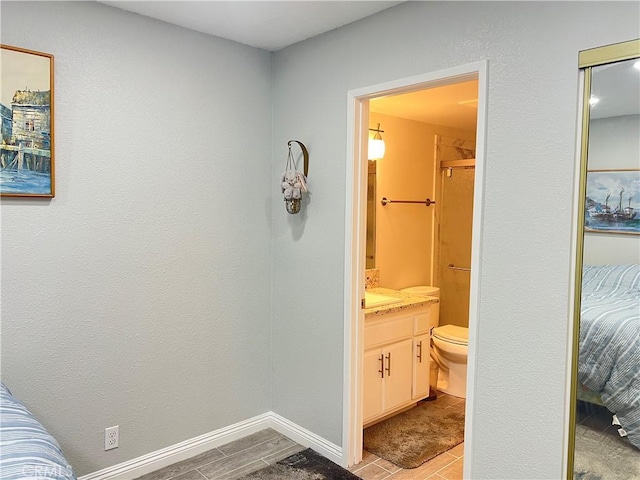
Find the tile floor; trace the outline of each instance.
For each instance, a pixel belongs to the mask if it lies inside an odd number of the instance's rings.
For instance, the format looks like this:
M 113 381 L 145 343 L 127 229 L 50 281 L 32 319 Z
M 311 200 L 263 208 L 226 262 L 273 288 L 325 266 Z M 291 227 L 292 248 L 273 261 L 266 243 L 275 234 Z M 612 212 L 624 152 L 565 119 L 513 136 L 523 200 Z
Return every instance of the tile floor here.
M 249 436 L 213 449 L 192 458 L 169 466 L 138 478 L 140 480 L 215 480 L 219 479 L 233 480 L 269 465 L 305 449 L 305 448 L 271 429 L 265 429 Z
M 136 480 L 233 480 L 285 458 L 306 448 L 271 429 L 266 429 L 249 436 L 213 449 L 194 457 L 140 477 Z M 379 480 L 383 479 L 396 480 L 461 480 L 464 444 L 460 444 L 417 468 L 405 470 L 369 452 L 363 451 L 363 461 L 351 467 L 350 471 L 364 480 Z M 452 406 L 465 400 L 445 395 Z
M 628 439 L 619 435 L 617 430 L 621 427 L 612 425 L 612 414 L 606 407 L 588 403 L 583 401 L 578 401 L 576 420 L 580 427 L 576 432 L 575 445 L 575 452 L 589 452 L 596 441 L 598 446 L 597 458 L 593 459 L 593 465 L 614 463 L 618 466 L 610 474 L 602 478 L 624 478 L 628 480 L 640 480 L 639 470 L 633 465 L 638 465 L 637 461 L 629 465 L 626 462 L 633 458 L 640 458 L 638 449 L 632 445 Z M 602 477 L 591 472 L 585 476 L 583 472 L 585 465 L 580 465 L 576 459 L 576 472 L 581 471 L 580 478 L 600 478 Z M 628 465 L 628 470 L 623 474 L 618 468 L 625 470 Z
M 582 401 L 578 401 L 577 412 L 577 422 L 585 427 L 589 428 L 589 435 L 598 437 L 602 439 L 602 446 L 604 450 L 613 443 L 626 446 L 632 449 L 634 448 L 626 438 L 622 437 L 617 433 L 620 427 L 612 425 L 612 414 L 606 407 L 593 404 Z M 579 442 L 580 439 L 578 435 L 575 442 Z
M 363 451 L 362 463 L 352 466 L 349 470 L 364 480 L 439 480 L 463 480 L 463 466 L 464 442 L 448 451 L 441 454 L 417 468 L 413 469 L 403 469 L 367 451 Z M 445 399 L 453 406 L 465 400 L 438 392 L 440 402 Z

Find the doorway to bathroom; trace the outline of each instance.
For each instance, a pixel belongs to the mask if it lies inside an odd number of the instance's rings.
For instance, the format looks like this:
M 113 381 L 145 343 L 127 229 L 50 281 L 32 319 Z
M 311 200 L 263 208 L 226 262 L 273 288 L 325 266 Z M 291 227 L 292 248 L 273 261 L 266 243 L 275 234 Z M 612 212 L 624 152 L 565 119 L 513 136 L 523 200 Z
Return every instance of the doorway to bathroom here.
M 407 268 L 391 273 L 387 271 L 385 283 L 397 289 L 410 285 L 434 285 L 460 282 L 460 278 L 448 278 L 449 273 L 465 273 L 468 293 L 466 304 L 469 332 L 467 394 L 465 425 L 465 449 L 472 453 L 473 397 L 475 358 L 475 334 L 477 327 L 477 296 L 479 285 L 481 215 L 486 107 L 486 61 L 355 90 L 349 92 L 348 124 L 354 127 L 349 132 L 348 145 L 351 162 L 347 167 L 347 217 L 345 251 L 345 370 L 343 416 L 343 465 L 350 466 L 362 460 L 364 317 L 365 266 L 372 256 L 383 265 L 420 263 L 424 268 Z M 408 192 L 408 196 L 388 195 L 389 191 L 376 187 L 375 200 L 367 207 L 367 191 L 371 192 L 370 183 L 371 174 L 384 175 L 385 163 L 395 156 L 397 162 L 403 162 L 411 153 L 411 145 L 383 125 L 377 126 L 384 119 L 389 127 L 395 120 L 383 117 L 388 113 L 375 112 L 377 100 L 475 81 L 477 97 L 458 99 L 461 105 L 477 106 L 477 125 L 474 138 L 465 138 L 452 128 L 435 129 L 422 137 L 430 137 L 431 151 L 423 151 L 426 162 L 421 167 L 425 173 L 422 192 Z M 424 216 L 419 234 L 408 230 L 400 233 L 408 242 L 423 240 L 419 262 L 414 258 L 401 258 L 407 248 L 389 249 L 376 247 L 373 255 L 366 249 L 377 242 L 367 241 L 367 226 L 372 227 L 371 206 L 375 203 L 377 211 L 385 207 L 380 201 L 383 196 L 391 200 L 414 200 L 412 194 L 431 194 L 432 207 L 421 198 L 423 205 L 409 205 L 405 208 L 422 208 L 417 214 Z M 465 191 L 472 201 L 465 214 L 469 217 L 469 239 L 466 258 L 451 259 L 447 248 L 457 248 L 441 244 L 447 237 L 448 218 L 455 224 L 455 212 L 443 207 L 445 196 L 456 195 L 446 179 L 461 180 L 471 172 L 476 187 Z M 372 169 L 368 156 L 369 129 L 376 128 L 383 131 L 389 154 Z M 460 153 L 465 149 L 464 141 L 474 143 L 474 167 L 444 163 L 471 159 L 456 156 L 446 158 L 442 156 L 445 145 Z M 378 217 L 377 221 L 398 225 L 400 214 L 391 218 L 387 209 L 387 219 Z M 405 149 L 400 153 L 392 154 L 392 144 Z M 465 455 L 464 463 L 467 474 L 471 455 Z M 405 127 L 408 119 L 394 114 Z M 416 172 L 404 171 L 405 179 Z M 388 163 L 387 173 L 392 171 Z

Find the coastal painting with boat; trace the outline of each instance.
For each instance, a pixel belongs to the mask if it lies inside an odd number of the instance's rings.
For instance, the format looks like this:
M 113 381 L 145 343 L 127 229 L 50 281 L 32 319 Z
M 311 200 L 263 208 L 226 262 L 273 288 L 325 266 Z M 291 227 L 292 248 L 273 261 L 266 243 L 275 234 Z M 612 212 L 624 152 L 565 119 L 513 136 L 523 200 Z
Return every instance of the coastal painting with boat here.
M 0 52 L 0 107 L 1 125 L 0 148 L 0 195 L 8 196 L 54 197 L 53 127 L 53 86 L 52 77 L 53 57 L 48 54 L 2 45 Z
M 587 175 L 587 185 L 585 213 L 585 230 L 595 232 L 640 234 L 640 170 L 620 170 L 600 171 L 589 171 Z

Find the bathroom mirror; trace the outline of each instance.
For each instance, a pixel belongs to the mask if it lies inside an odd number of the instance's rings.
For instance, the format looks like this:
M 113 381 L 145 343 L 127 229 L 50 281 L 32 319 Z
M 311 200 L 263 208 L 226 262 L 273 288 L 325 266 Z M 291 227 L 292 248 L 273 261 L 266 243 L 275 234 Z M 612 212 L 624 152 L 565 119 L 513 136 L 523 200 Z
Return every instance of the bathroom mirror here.
M 574 329 L 569 450 L 567 477 L 571 479 L 601 478 L 612 479 L 640 478 L 640 141 L 640 39 L 579 52 L 579 64 L 583 81 L 581 153 L 578 191 Z
M 376 197 L 376 161 L 368 161 L 368 167 L 367 202 L 367 218 L 366 241 L 366 268 L 368 269 L 375 268 L 376 264 L 375 260 L 376 246 L 376 205 L 375 201 Z

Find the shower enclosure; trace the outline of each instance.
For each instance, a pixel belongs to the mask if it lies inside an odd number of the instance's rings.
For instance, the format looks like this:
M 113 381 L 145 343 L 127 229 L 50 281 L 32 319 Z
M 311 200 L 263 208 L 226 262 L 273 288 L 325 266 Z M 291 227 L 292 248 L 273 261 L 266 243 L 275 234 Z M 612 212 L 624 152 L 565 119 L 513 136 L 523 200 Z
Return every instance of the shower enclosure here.
M 435 241 L 436 257 L 436 277 L 440 291 L 440 326 L 449 324 L 465 327 L 469 327 L 469 306 L 473 211 L 473 205 L 475 174 L 475 146 L 470 142 L 464 140 L 452 139 L 447 143 L 446 137 L 439 137 L 436 141 L 436 156 L 439 167 L 440 184 L 439 207 L 436 212 L 436 237 Z

